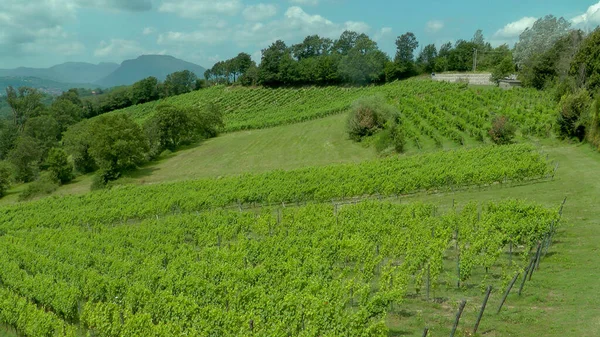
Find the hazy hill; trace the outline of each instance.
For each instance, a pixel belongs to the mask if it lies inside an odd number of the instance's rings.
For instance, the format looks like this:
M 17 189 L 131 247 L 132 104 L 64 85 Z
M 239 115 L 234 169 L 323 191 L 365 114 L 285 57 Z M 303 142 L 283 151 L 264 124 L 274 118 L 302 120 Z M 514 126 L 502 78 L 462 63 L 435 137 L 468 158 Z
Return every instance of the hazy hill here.
M 58 95 L 71 88 L 82 88 L 93 89 L 99 86 L 87 83 L 64 83 L 36 77 L 20 76 L 0 76 L 0 96 L 4 96 L 6 87 L 11 86 L 16 88 L 24 86 L 38 89 L 45 93 L 53 95 Z
M 14 69 L 0 69 L 0 77 L 34 77 L 45 80 L 64 83 L 93 83 L 107 76 L 120 66 L 115 63 L 105 63 L 95 64 L 80 62 L 69 62 L 57 65 L 48 68 L 35 68 L 21 67 Z
M 101 86 L 108 87 L 123 85 L 130 85 L 146 77 L 153 76 L 157 78 L 161 81 L 165 79 L 167 75 L 177 71 L 187 70 L 191 71 L 201 78 L 203 78 L 205 68 L 195 64 L 178 59 L 172 56 L 162 55 L 144 55 L 134 59 L 124 61 L 119 68 L 106 77 L 94 83 Z

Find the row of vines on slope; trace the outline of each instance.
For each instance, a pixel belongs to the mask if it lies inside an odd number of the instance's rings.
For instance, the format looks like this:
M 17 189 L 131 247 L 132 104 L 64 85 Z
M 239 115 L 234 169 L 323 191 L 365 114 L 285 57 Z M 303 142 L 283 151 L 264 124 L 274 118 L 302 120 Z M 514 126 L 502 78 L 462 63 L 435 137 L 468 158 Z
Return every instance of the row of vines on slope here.
M 494 115 L 508 116 L 521 130 L 522 134 L 543 137 L 549 136 L 556 116 L 556 107 L 546 93 L 531 89 L 522 89 L 506 91 L 496 88 L 481 89 L 465 87 L 459 84 L 418 80 L 414 79 L 405 81 L 395 82 L 380 86 L 356 88 L 346 88 L 334 87 L 293 89 L 289 88 L 270 89 L 260 88 L 230 88 L 218 86 L 166 99 L 164 103 L 170 104 L 183 108 L 215 103 L 222 107 L 224 113 L 225 131 L 262 128 L 304 121 L 346 111 L 357 98 L 373 95 L 385 95 L 407 118 L 411 129 L 417 132 L 413 137 L 430 137 L 441 144 L 445 139 L 462 144 L 468 136 L 479 141 L 487 131 Z M 155 106 L 160 102 L 151 102 L 121 110 L 139 121 L 143 121 L 153 115 Z M 437 129 L 439 134 L 437 139 L 430 128 Z
M 286 171 L 275 171 L 259 174 L 140 186 L 126 186 L 79 196 L 51 197 L 28 203 L 17 204 L 0 208 L 0 231 L 17 228 L 42 226 L 55 227 L 68 224 L 108 223 L 171 213 L 177 211 L 186 212 L 212 208 L 252 203 L 265 204 L 278 204 L 311 201 L 330 201 L 365 196 L 395 196 L 423 191 L 446 190 L 468 186 L 482 186 L 506 182 L 518 182 L 550 177 L 553 168 L 543 155 L 530 145 L 513 145 L 509 146 L 494 146 L 429 153 L 406 157 L 393 157 L 356 164 L 343 164 Z
M 505 281 L 501 275 L 511 275 L 525 267 L 528 249 L 554 228 L 557 212 L 519 201 L 505 201 L 486 205 L 468 204 L 462 209 L 438 215 L 434 206 L 420 203 L 401 205 L 382 202 L 368 202 L 338 207 L 326 204 L 251 212 L 218 210 L 148 219 L 132 225 L 40 227 L 9 231 L 0 237 L 0 293 L 15 299 L 28 314 L 15 314 L 12 303 L 0 300 L 0 321 L 32 336 L 70 335 L 74 326 L 88 330 L 95 336 L 248 336 L 252 335 L 285 336 L 387 336 L 385 318 L 392 304 L 401 306 L 410 289 L 422 289 L 425 275 L 434 288 L 444 287 L 450 274 L 445 261 L 454 259 L 453 247 L 459 247 L 462 272 L 458 278 L 467 284 L 474 274 L 494 269 L 487 280 L 498 284 Z M 503 258 L 507 244 L 522 248 L 513 261 Z M 49 323 L 44 333 L 33 330 L 42 318 Z

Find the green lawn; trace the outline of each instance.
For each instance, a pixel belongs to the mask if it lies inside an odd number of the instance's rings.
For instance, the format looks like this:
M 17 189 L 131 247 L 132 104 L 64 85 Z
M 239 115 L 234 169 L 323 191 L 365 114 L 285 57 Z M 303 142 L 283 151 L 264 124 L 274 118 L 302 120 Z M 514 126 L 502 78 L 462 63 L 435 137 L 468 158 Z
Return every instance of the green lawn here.
M 518 297 L 514 288 L 499 316 L 495 314 L 504 289 L 494 289 L 479 331 L 484 336 L 579 336 L 600 336 L 600 280 L 600 256 L 599 252 L 600 232 L 600 209 L 597 205 L 600 200 L 600 182 L 596 176 L 600 169 L 600 155 L 586 145 L 576 146 L 555 144 L 543 147 L 550 157 L 559 161 L 560 168 L 554 181 L 536 184 L 504 188 L 494 188 L 481 191 L 473 190 L 454 193 L 423 195 L 410 199 L 437 203 L 442 208 L 450 208 L 454 201 L 458 207 L 472 200 L 486 201 L 510 198 L 519 198 L 538 202 L 549 207 L 557 207 L 567 197 L 563 219 L 563 224 L 555 238 L 555 243 L 530 282 L 526 284 L 523 296 Z M 420 300 L 409 299 L 399 314 L 390 315 L 388 322 L 392 328 L 391 336 L 421 336 L 424 326 L 432 326 L 431 336 L 447 336 L 460 300 L 465 297 L 468 301 L 459 330 L 471 330 L 484 294 L 478 287 L 457 292 L 440 292 L 449 299 L 442 304 L 426 303 Z M 440 315 L 440 308 L 446 314 Z

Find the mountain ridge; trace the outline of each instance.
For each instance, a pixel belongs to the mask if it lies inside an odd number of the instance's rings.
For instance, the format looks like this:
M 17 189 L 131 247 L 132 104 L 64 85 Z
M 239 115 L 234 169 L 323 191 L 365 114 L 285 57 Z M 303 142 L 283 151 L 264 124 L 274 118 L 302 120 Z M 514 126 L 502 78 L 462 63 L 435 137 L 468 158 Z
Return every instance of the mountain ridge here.
M 204 77 L 205 68 L 196 64 L 179 59 L 169 55 L 142 55 L 136 58 L 123 61 L 120 66 L 107 76 L 93 83 L 106 87 L 111 87 L 123 85 L 130 85 L 142 79 L 153 76 L 162 81 L 170 74 L 177 71 L 189 70 L 194 73 L 200 78 Z

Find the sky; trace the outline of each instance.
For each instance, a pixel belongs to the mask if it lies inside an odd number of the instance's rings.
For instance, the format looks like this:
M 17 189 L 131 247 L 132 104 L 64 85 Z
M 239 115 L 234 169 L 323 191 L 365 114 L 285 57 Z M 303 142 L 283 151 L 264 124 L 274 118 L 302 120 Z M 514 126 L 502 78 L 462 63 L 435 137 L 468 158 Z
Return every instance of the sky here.
M 574 27 L 590 30 L 600 25 L 600 2 L 585 0 L 517 0 L 487 1 L 423 0 L 419 1 L 389 0 L 358 1 L 354 0 L 79 0 L 0 0 L 0 68 L 29 67 L 46 67 L 65 62 L 74 61 L 95 63 L 106 62 L 120 62 L 145 54 L 167 54 L 210 68 L 215 62 L 233 57 L 240 52 L 251 54 L 254 60 L 260 61 L 261 50 L 280 38 L 289 45 L 300 42 L 305 36 L 315 34 L 335 39 L 345 30 L 364 32 L 376 41 L 381 49 L 393 57 L 395 51 L 394 38 L 408 31 L 415 33 L 421 47 L 431 43 L 440 44 L 461 39 L 470 40 L 477 29 L 482 29 L 487 41 L 495 46 L 506 43 L 512 46 L 518 39 L 519 34 L 541 17 L 550 14 L 570 20 Z

